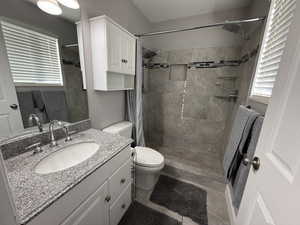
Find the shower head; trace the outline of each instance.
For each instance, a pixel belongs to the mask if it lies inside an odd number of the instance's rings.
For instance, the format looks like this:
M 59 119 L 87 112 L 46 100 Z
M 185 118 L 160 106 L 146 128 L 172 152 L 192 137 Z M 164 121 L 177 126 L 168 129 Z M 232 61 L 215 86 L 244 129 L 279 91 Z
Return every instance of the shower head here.
M 143 48 L 143 58 L 146 59 L 150 59 L 157 55 L 157 52 L 155 51 L 150 50 L 145 48 Z
M 226 24 L 222 27 L 223 29 L 233 33 L 237 34 L 239 33 L 241 29 L 241 25 L 239 24 L 233 24 L 227 23 L 229 24 Z
M 242 28 L 242 24 L 234 23 L 230 23 L 223 25 L 223 29 L 232 33 L 241 35 L 242 39 L 247 40 L 249 40 L 249 36 L 246 32 L 244 28 L 243 26 Z

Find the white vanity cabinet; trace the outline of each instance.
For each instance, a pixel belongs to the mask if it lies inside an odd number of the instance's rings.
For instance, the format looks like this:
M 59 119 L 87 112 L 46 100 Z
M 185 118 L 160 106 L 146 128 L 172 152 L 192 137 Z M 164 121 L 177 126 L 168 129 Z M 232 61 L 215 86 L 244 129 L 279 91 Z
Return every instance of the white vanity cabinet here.
M 117 225 L 131 203 L 131 188 L 132 182 L 131 173 L 132 163 L 131 148 L 128 146 L 119 153 L 83 180 L 37 216 L 33 220 L 29 221 L 28 225 L 111 225 Z
M 89 19 L 90 26 L 92 59 L 93 67 L 93 75 L 94 89 L 97 90 L 107 91 L 112 90 L 125 90 L 134 88 L 136 44 L 136 37 L 123 28 L 107 16 L 102 16 L 93 18 Z

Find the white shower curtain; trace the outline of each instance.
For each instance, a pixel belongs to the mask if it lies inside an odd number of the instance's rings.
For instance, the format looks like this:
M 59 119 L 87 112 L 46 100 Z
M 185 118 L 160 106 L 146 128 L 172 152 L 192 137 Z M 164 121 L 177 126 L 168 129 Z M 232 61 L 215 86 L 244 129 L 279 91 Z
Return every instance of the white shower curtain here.
M 138 146 L 145 146 L 145 143 L 143 127 L 143 98 L 142 94 L 143 76 L 143 68 L 142 47 L 141 40 L 137 39 L 136 52 L 136 69 L 135 86 L 135 90 L 131 90 L 127 91 L 126 95 L 127 107 L 127 119 L 131 122 L 133 123 L 133 137 L 135 140 L 135 144 Z

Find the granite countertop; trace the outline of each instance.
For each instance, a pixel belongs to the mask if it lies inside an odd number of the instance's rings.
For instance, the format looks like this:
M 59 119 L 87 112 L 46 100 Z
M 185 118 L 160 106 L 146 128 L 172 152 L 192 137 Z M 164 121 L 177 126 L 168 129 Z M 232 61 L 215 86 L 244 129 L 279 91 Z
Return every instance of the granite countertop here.
M 116 135 L 110 134 L 94 129 L 89 129 L 73 136 L 73 140 L 71 142 L 65 143 L 63 139 L 58 141 L 59 147 L 51 148 L 47 145 L 43 147 L 43 152 L 33 155 L 32 151 L 24 153 L 15 157 L 5 160 L 5 164 L 7 169 L 7 174 L 15 205 L 18 224 L 25 224 L 34 217 L 69 190 L 90 174 L 121 151 L 125 147 L 130 144 L 131 144 L 132 140 Z M 64 146 L 80 142 L 84 141 L 93 141 L 100 145 L 97 153 L 87 160 L 77 165 L 62 171 L 57 172 L 44 175 L 40 175 L 34 172 L 35 166 L 45 157 Z

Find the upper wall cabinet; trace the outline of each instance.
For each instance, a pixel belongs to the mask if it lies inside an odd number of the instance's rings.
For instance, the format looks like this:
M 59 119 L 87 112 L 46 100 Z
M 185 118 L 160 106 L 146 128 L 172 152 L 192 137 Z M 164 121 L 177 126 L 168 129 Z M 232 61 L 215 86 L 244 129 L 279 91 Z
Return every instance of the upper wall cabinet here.
M 134 88 L 135 68 L 136 41 L 136 37 L 127 31 L 115 22 L 106 16 L 102 16 L 98 17 L 92 18 L 89 21 L 90 25 L 93 72 L 94 89 L 103 91 L 116 90 L 125 90 Z

